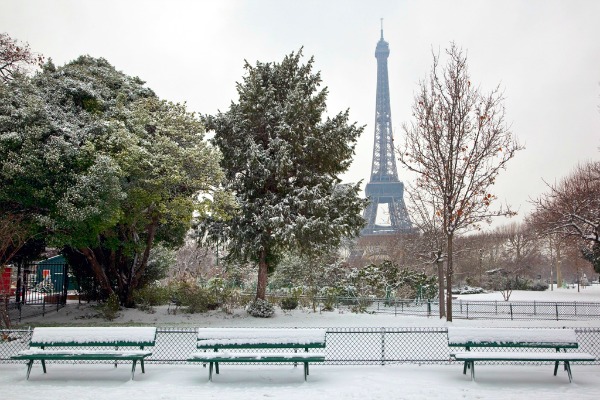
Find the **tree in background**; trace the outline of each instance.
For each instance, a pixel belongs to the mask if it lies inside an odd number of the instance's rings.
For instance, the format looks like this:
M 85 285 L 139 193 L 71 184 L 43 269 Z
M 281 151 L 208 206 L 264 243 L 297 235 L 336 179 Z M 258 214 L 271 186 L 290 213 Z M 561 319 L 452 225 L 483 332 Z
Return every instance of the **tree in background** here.
M 162 101 L 137 78 L 128 76 L 118 71 L 105 60 L 88 57 L 80 58 L 57 69 L 50 61 L 33 79 L 17 78 L 0 87 L 0 205 L 2 209 L 19 210 L 46 231 L 50 245 L 63 249 L 71 266 L 89 272 L 97 281 L 106 297 L 116 291 L 123 305 L 133 306 L 133 290 L 143 283 L 153 247 L 158 243 L 170 248 L 181 245 L 191 225 L 193 213 L 204 205 L 198 198 L 199 193 L 209 191 L 218 184 L 222 176 L 218 164 L 218 153 L 203 140 L 204 127 L 195 115 L 186 111 L 185 106 Z
M 538 199 L 534 203 L 536 209 L 532 216 L 532 223 L 545 234 L 557 234 L 563 237 L 577 237 L 582 245 L 583 256 L 592 263 L 596 272 L 600 273 L 600 161 L 594 161 L 577 166 L 572 173 L 557 184 L 548 185 L 549 192 Z
M 439 67 L 439 56 L 433 55 L 433 66 L 428 80 L 420 83 L 413 107 L 414 122 L 404 125 L 405 142 L 398 150 L 399 160 L 407 168 L 416 174 L 416 190 L 426 192 L 435 200 L 430 207 L 430 213 L 439 220 L 441 229 L 446 239 L 447 262 L 446 267 L 446 319 L 452 321 L 453 240 L 457 232 L 493 217 L 514 214 L 509 210 L 492 207 L 498 198 L 489 191 L 499 173 L 521 147 L 514 139 L 506 123 L 502 96 L 497 88 L 487 95 L 472 84 L 468 71 L 466 55 L 453 43 L 446 52 L 449 60 L 444 68 Z
M 0 82 L 6 83 L 14 78 L 15 75 L 20 74 L 25 74 L 29 66 L 36 65 L 41 67 L 44 61 L 44 57 L 31 51 L 28 43 L 20 43 L 16 40 L 11 38 L 7 33 L 0 33 Z
M 349 168 L 357 138 L 363 129 L 348 122 L 348 111 L 325 118 L 327 89 L 318 90 L 322 80 L 319 73 L 313 73 L 313 58 L 305 64 L 301 63 L 302 51 L 286 56 L 281 63 L 269 63 L 245 64 L 246 74 L 237 86 L 239 100 L 229 106 L 229 110 L 207 118 L 207 128 L 215 132 L 214 142 L 223 153 L 221 164 L 226 174 L 225 186 L 235 197 L 237 210 L 225 224 L 213 225 L 212 234 L 226 238 L 229 259 L 244 262 L 250 261 L 258 264 L 257 299 L 265 299 L 268 276 L 284 253 L 321 254 L 338 245 L 343 237 L 357 235 L 364 222 L 360 214 L 365 202 L 359 198 L 360 184 L 342 184 L 338 176 Z

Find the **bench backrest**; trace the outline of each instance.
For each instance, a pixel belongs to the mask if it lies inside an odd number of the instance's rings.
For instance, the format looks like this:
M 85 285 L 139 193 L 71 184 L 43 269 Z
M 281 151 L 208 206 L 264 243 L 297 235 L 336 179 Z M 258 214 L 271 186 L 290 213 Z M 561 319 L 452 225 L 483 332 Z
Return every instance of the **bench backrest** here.
M 289 329 L 233 328 L 199 328 L 197 335 L 197 348 L 204 348 L 226 347 L 233 348 L 237 347 L 286 348 L 325 348 L 326 333 L 326 329 Z
M 525 347 L 548 348 L 578 348 L 577 337 L 575 331 L 571 329 L 529 329 L 507 328 L 448 328 L 448 345 L 452 347 Z
M 29 346 L 37 347 L 99 346 L 154 346 L 156 338 L 156 327 L 39 327 L 34 329 L 31 341 Z

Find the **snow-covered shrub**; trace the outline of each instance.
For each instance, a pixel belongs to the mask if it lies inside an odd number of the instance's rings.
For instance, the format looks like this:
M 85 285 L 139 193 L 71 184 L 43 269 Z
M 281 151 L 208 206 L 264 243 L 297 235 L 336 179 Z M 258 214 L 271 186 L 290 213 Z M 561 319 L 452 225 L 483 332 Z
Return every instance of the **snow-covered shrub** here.
M 290 296 L 282 299 L 280 303 L 280 307 L 284 310 L 292 310 L 297 308 L 298 306 L 298 298 L 296 297 Z
M 256 299 L 250 303 L 246 307 L 246 311 L 254 317 L 267 318 L 272 317 L 275 312 L 273 305 L 269 302 L 265 300 L 260 299 Z
M 539 281 L 537 281 L 531 285 L 530 290 L 535 291 L 543 291 L 547 290 L 549 286 L 547 283 Z

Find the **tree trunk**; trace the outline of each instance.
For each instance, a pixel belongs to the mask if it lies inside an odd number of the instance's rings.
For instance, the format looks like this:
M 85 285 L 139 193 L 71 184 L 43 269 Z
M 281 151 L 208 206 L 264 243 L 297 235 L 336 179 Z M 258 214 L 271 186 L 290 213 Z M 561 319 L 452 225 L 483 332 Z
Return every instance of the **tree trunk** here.
M 267 254 L 267 250 L 261 250 L 259 257 L 259 264 L 258 277 L 256 298 L 264 300 L 266 299 L 266 292 L 268 273 L 268 264 L 266 259 Z
M 448 322 L 452 322 L 452 287 L 453 265 L 453 234 L 447 234 L 447 259 L 446 282 L 446 319 Z
M 439 252 L 437 260 L 436 260 L 438 276 L 438 288 L 439 292 L 438 296 L 439 302 L 439 314 L 440 318 L 444 318 L 446 316 L 445 309 L 444 278 L 443 263 L 441 259 L 441 252 Z
M 103 290 L 105 290 L 107 294 L 111 295 L 114 291 L 108 278 L 103 268 L 99 263 L 94 252 L 88 247 L 79 249 L 81 253 L 85 256 L 91 267 L 99 283 Z

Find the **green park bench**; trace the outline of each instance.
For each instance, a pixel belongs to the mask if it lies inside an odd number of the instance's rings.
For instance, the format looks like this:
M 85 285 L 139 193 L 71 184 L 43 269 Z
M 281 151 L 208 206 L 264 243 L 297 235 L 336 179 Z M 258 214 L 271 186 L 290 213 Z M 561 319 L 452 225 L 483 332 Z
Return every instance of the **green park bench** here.
M 187 361 L 209 364 L 209 380 L 212 381 L 213 364 L 218 375 L 219 373 L 219 363 L 292 363 L 297 364 L 301 362 L 304 366 L 304 380 L 309 374 L 309 363 L 325 362 L 325 353 L 310 351 L 308 349 L 325 348 L 326 342 L 326 329 L 272 329 L 250 328 L 199 328 L 197 335 L 197 348 L 205 351 L 191 354 Z M 289 349 L 283 353 L 281 349 Z M 288 350 L 295 349 L 294 353 Z M 298 353 L 299 349 L 305 350 Z
M 449 355 L 455 360 L 464 362 L 463 375 L 470 368 L 472 381 L 475 377 L 474 365 L 476 361 L 508 361 L 531 362 L 554 362 L 554 375 L 556 376 L 559 364 L 563 363 L 570 382 L 572 381 L 571 362 L 590 362 L 595 361 L 595 356 L 589 353 L 577 352 L 567 352 L 567 349 L 575 349 L 579 347 L 575 331 L 571 329 L 528 329 L 506 328 L 448 328 L 447 334 L 449 347 L 463 347 L 466 351 L 460 352 L 454 352 Z M 483 351 L 471 351 L 472 348 L 487 349 Z M 549 351 L 531 351 L 531 349 L 545 349 Z
M 143 349 L 148 346 L 154 346 L 156 338 L 156 328 L 152 327 L 55 327 L 34 328 L 28 350 L 21 351 L 16 355 L 10 358 L 27 361 L 27 380 L 35 360 L 40 360 L 44 373 L 46 373 L 46 361 L 67 361 L 80 360 L 97 361 L 110 360 L 115 362 L 124 360 L 132 361 L 131 379 L 134 379 L 136 364 L 139 360 L 143 374 L 144 372 L 144 359 L 153 353 Z M 140 350 L 119 349 L 136 347 Z

